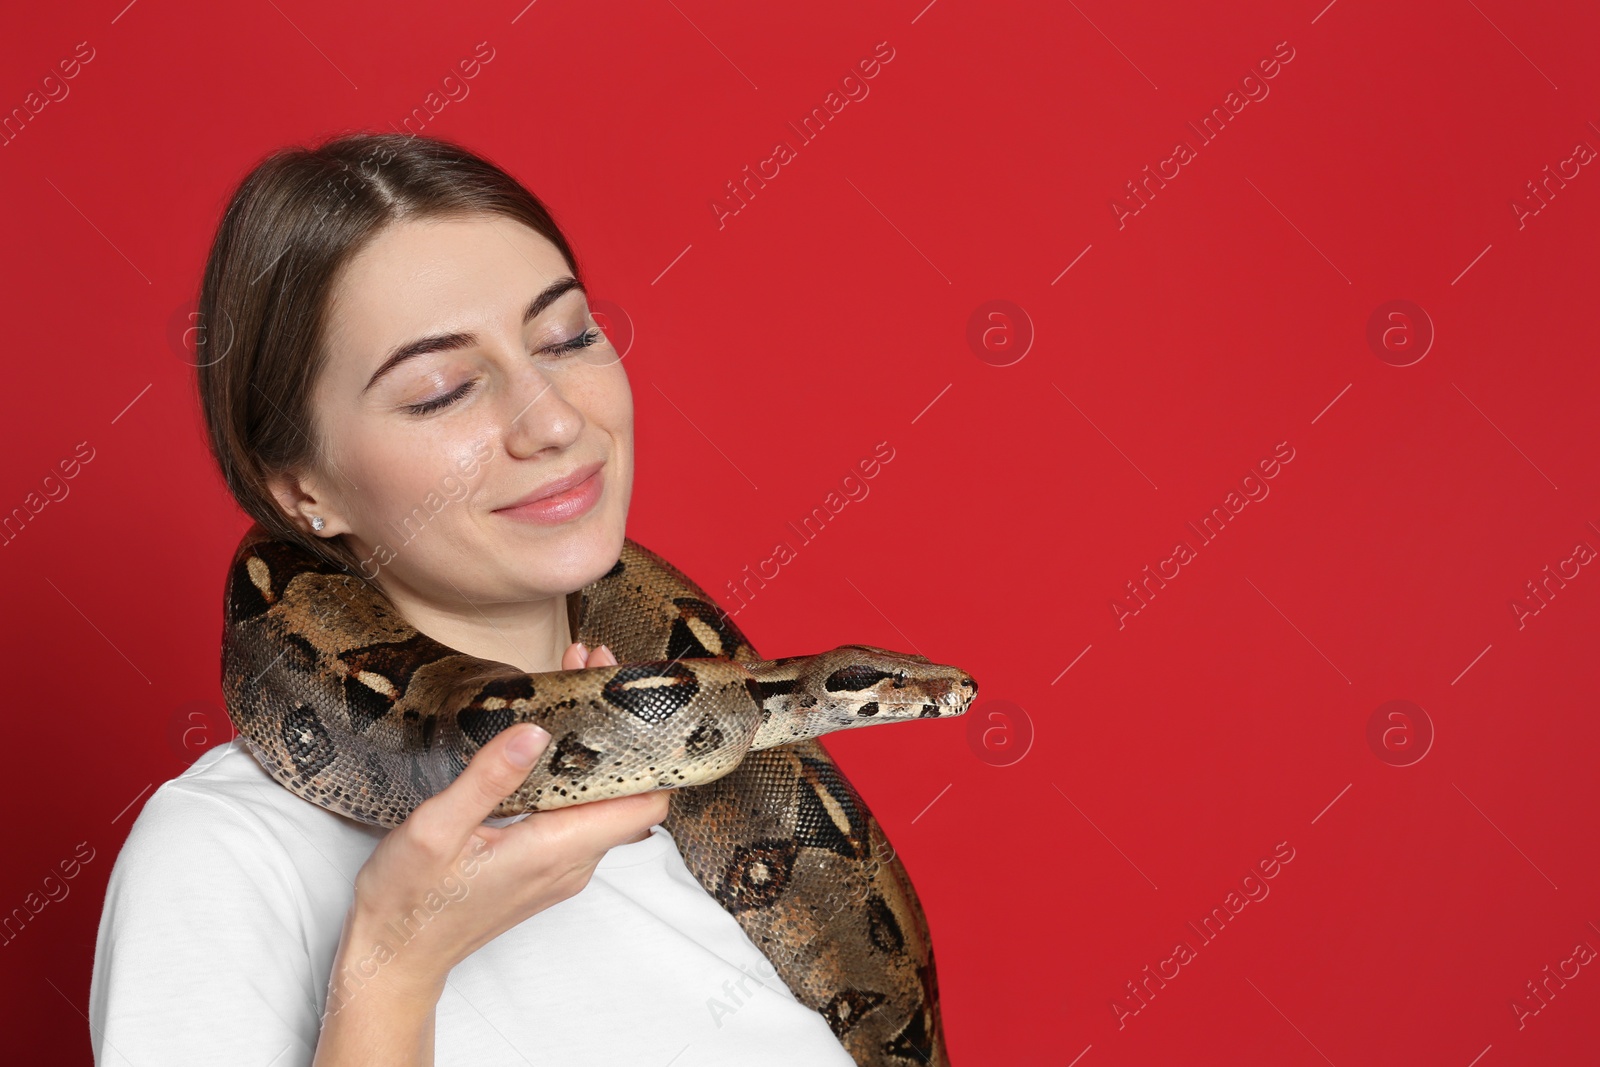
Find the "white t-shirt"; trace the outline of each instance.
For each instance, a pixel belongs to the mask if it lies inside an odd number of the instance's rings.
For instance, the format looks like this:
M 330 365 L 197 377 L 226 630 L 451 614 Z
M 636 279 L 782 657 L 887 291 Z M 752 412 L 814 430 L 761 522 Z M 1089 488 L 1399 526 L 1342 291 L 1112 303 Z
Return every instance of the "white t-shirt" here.
M 303 1067 L 312 1063 L 330 974 L 357 872 L 387 831 L 324 810 L 286 791 L 237 740 L 206 753 L 186 772 L 158 788 L 138 816 L 111 873 L 97 939 L 90 999 L 92 1046 L 100 1067 Z M 607 851 L 583 890 L 510 929 L 453 968 L 436 1012 L 436 1067 L 628 1065 L 825 1065 L 854 1066 L 822 1015 L 800 1004 L 736 921 L 690 874 L 670 833 L 656 824 L 647 839 Z

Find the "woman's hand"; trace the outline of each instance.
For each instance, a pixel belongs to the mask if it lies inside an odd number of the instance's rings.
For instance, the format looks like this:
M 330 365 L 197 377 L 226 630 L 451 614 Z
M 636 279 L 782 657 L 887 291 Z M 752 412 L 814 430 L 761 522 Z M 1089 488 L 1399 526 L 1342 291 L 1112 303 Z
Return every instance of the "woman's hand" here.
M 529 723 L 518 723 L 504 730 L 478 751 L 454 783 L 416 807 L 401 825 L 386 835 L 357 874 L 354 899 L 334 966 L 317 1065 L 371 1061 L 374 1038 L 393 1052 L 392 1063 L 431 1063 L 432 1012 L 451 968 L 504 931 L 584 889 L 603 854 L 618 844 L 642 839 L 667 815 L 669 795 L 665 789 L 533 813 L 501 828 L 482 824 L 496 806 L 520 786 L 550 740 L 546 731 Z M 604 645 L 591 654 L 576 641 L 563 655 L 562 669 L 612 665 L 618 661 Z M 373 1012 L 359 1011 L 337 1043 L 350 1050 L 328 1051 L 331 1020 L 366 998 Z M 414 1059 L 414 1051 L 426 1044 L 430 1059 Z
M 418 913 L 428 918 L 406 944 L 394 947 L 394 959 L 383 965 L 399 986 L 421 997 L 438 992 L 449 969 L 502 932 L 584 888 L 600 858 L 613 846 L 636 839 L 667 815 L 668 794 L 660 790 L 530 814 L 519 821 L 499 828 L 482 824 L 498 804 L 520 786 L 550 740 L 545 730 L 524 722 L 504 730 L 476 753 L 462 774 L 443 791 L 419 805 L 402 824 L 386 836 L 356 876 L 354 933 L 366 930 L 392 941 L 403 917 L 416 927 Z M 591 655 L 576 642 L 563 655 L 563 670 L 617 662 L 604 646 Z M 437 913 L 425 906 L 432 893 Z

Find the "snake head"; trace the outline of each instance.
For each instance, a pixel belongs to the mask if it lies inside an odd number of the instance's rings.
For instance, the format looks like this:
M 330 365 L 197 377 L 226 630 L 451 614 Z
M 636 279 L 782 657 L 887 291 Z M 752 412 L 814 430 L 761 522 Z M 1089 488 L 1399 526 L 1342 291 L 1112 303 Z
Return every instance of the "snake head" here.
M 933 662 L 924 656 L 855 643 L 815 655 L 743 664 L 755 674 L 757 691 L 762 695 L 766 718 L 754 749 L 849 728 L 910 719 L 958 716 L 965 713 L 977 694 L 977 682 L 963 669 Z

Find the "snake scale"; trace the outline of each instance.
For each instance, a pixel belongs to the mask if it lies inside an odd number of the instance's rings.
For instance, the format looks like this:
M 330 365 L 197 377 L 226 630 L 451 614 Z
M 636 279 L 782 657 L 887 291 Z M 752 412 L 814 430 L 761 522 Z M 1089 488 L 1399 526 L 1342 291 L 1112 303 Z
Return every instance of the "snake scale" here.
M 453 650 L 407 625 L 380 590 L 255 525 L 241 538 L 226 583 L 222 673 L 227 712 L 257 760 L 289 791 L 323 808 L 373 825 L 396 827 L 418 803 L 450 784 L 481 745 L 515 721 L 534 720 L 551 732 L 551 741 L 521 787 L 494 811 L 499 817 L 665 787 L 674 788 L 664 822 L 695 879 L 733 916 L 802 1003 L 821 1013 L 858 1065 L 947 1064 L 932 943 L 925 916 L 907 873 L 867 806 L 816 738 L 829 732 L 909 719 L 962 715 L 976 694 L 976 681 L 960 669 L 868 645 L 846 645 L 818 655 L 762 660 L 738 628 L 695 583 L 664 559 L 628 538 L 610 572 L 566 599 L 573 640 L 612 649 L 618 665 L 533 674 Z

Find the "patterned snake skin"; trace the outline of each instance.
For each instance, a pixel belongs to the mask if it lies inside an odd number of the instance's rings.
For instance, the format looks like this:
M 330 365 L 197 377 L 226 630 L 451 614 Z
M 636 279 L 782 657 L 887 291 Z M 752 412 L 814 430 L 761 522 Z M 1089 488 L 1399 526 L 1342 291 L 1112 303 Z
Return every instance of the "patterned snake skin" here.
M 550 731 L 552 741 L 521 787 L 494 812 L 507 815 L 675 786 L 665 822 L 694 878 L 737 920 L 800 1001 L 821 1013 L 858 1065 L 948 1064 L 930 933 L 910 878 L 866 805 L 815 737 L 833 731 L 917 718 L 961 716 L 977 693 L 976 682 L 960 669 L 870 646 L 850 644 L 819 655 L 765 661 L 703 591 L 671 564 L 630 539 L 610 572 L 567 599 L 573 639 L 611 647 L 619 665 L 535 674 L 454 651 L 409 627 L 379 590 L 252 526 L 241 540 L 227 581 L 222 684 L 230 717 L 258 760 L 287 789 L 314 804 L 370 824 L 396 827 L 418 803 L 449 785 L 481 745 L 515 721 L 534 720 Z

